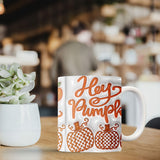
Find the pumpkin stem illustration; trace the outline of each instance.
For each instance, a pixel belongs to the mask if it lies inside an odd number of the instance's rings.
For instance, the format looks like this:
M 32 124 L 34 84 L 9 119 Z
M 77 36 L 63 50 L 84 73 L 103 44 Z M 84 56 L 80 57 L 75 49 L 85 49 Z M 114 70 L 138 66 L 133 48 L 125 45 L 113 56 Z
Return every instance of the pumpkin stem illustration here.
M 106 132 L 110 131 L 110 124 L 105 124 L 105 128 L 104 131 Z
M 62 127 L 58 127 L 58 130 L 62 132 L 65 128 L 66 127 L 63 123 Z
M 117 130 L 117 129 L 119 126 L 119 124 L 117 123 L 112 127 L 109 129 L 113 130 Z
M 68 128 L 72 131 L 74 131 L 73 126 L 69 125 L 68 124 Z
M 103 128 L 102 124 L 100 124 L 99 127 L 101 130 L 104 130 L 104 126 Z
M 75 128 L 75 132 L 76 131 L 80 129 L 79 122 L 75 122 L 74 124 Z
M 87 124 L 89 121 L 89 119 L 87 118 L 85 118 L 83 123 L 81 124 L 80 128 L 85 128 L 83 127 L 88 125 Z

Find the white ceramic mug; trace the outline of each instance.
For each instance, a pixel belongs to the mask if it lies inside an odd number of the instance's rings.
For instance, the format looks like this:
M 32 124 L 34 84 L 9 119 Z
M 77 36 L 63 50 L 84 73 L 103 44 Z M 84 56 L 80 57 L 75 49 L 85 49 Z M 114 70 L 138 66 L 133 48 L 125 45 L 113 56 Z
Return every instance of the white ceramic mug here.
M 39 139 L 41 134 L 41 130 L 40 117 L 39 113 L 38 104 L 34 103 L 29 103 L 31 104 L 0 104 L 0 143 L 1 145 L 10 146 L 26 146 L 35 144 Z
M 121 151 L 122 146 L 121 145 L 121 140 L 129 141 L 137 139 L 143 131 L 145 122 L 145 108 L 143 99 L 141 93 L 134 87 L 127 86 L 125 87 L 121 86 L 121 77 L 105 76 L 67 76 L 65 77 L 59 77 L 58 82 L 59 86 L 58 87 L 58 150 L 66 152 L 110 152 Z M 121 102 L 121 93 L 127 92 L 125 91 L 130 91 L 135 93 L 138 96 L 140 105 L 139 109 L 140 117 L 139 124 L 136 130 L 132 135 L 126 136 L 122 134 L 121 129 L 121 109 L 122 111 Z

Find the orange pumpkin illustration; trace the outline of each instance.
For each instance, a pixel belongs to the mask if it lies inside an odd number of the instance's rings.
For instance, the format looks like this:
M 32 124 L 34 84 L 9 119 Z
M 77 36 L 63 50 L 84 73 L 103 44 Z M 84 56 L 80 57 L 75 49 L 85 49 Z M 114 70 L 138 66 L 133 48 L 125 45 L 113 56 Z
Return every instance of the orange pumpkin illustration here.
M 61 87 L 60 89 L 61 82 L 58 82 L 58 101 L 60 101 L 61 100 L 63 95 L 63 91 Z
M 88 121 L 89 121 L 88 118 L 85 118 L 84 120 L 85 122 L 81 124 L 81 125 L 80 127 L 79 122 L 75 122 L 74 124 L 75 128 L 75 130 L 73 130 L 73 127 L 67 126 L 74 132 L 69 132 L 67 136 L 67 143 L 68 149 L 72 152 L 79 152 L 87 150 L 93 147 L 94 143 L 94 136 L 92 131 L 87 127 L 84 126 L 86 126 Z
M 58 141 L 57 150 L 59 151 L 61 149 L 63 141 L 63 137 L 61 133 L 59 131 L 58 134 Z
M 63 137 L 61 133 L 60 132 L 61 130 L 62 132 L 64 128 L 65 130 L 65 125 L 62 125 L 62 127 L 59 127 L 58 130 L 59 130 L 58 133 L 58 141 L 57 150 L 59 151 L 61 149 L 63 142 Z
M 98 131 L 95 136 L 95 144 L 98 149 L 104 149 L 102 150 L 107 149 L 105 150 L 110 149 L 116 149 L 119 145 L 120 137 L 119 139 L 119 134 L 115 131 L 112 129 L 116 127 L 113 127 L 111 129 L 109 124 L 105 124 L 105 129 L 102 131 Z M 101 125 L 100 126 L 101 128 Z
M 63 116 L 63 112 L 61 111 L 59 111 L 58 118 Z

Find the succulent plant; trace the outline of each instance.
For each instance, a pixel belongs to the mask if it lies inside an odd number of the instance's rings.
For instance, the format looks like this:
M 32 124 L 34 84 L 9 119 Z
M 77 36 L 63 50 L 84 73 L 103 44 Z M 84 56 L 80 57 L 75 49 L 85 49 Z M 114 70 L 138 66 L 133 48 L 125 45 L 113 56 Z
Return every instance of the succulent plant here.
M 20 65 L 15 63 L 11 65 L 0 65 L 0 104 L 24 104 L 29 103 L 34 100 L 35 96 L 36 95 L 30 95 L 30 91 L 34 88 L 35 84 L 36 73 L 34 72 L 33 72 L 29 74 L 24 74 L 22 70 Z

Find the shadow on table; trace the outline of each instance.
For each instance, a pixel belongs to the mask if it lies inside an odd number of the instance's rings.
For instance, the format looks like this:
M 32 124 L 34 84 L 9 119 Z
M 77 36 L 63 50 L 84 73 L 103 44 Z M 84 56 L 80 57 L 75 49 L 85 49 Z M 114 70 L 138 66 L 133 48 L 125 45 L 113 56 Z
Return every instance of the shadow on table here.
M 56 154 L 54 153 L 59 152 L 55 149 L 47 148 L 43 148 L 32 146 L 34 147 L 18 148 L 14 148 L 6 147 L 5 150 L 1 150 L 0 152 L 1 158 L 1 160 L 43 160 L 45 155 L 46 154 L 51 153 Z

